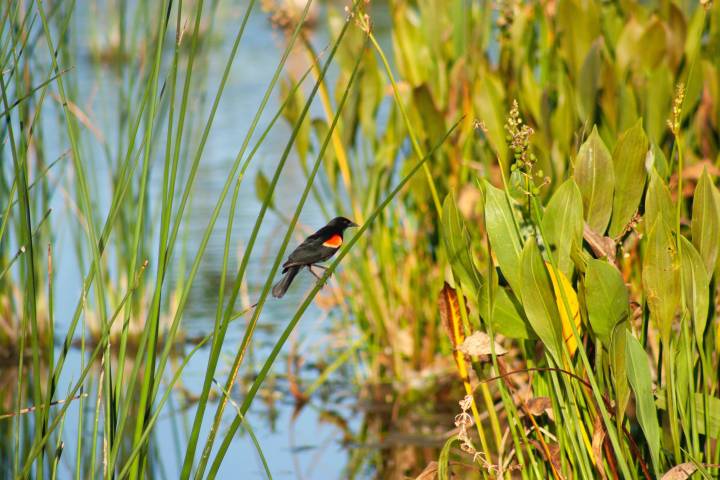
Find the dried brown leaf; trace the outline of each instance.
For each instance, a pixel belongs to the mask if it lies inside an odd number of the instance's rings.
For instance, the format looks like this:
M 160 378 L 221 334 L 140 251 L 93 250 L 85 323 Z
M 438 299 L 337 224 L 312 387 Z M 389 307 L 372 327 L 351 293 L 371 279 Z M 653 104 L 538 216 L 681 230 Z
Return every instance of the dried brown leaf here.
M 601 417 L 597 416 L 594 421 L 594 428 L 592 440 L 592 449 L 595 465 L 600 477 L 604 480 L 607 478 L 603 465 L 603 444 L 606 434 Z
M 435 461 L 431 461 L 419 475 L 414 480 L 433 480 L 437 478 L 438 470 L 438 463 Z
M 616 243 L 612 238 L 603 236 L 604 235 L 599 234 L 593 230 L 586 224 L 584 224 L 583 237 L 585 241 L 589 244 L 593 252 L 597 258 L 607 257 L 610 262 L 615 263 L 616 255 Z
M 454 349 L 457 349 L 464 339 L 464 332 L 462 326 L 461 313 L 457 293 L 455 289 L 445 282 L 438 298 L 438 307 L 440 311 L 441 322 L 449 338 Z
M 565 478 L 562 474 L 560 454 L 560 448 L 558 444 L 550 443 L 552 444 L 547 444 L 547 450 L 537 441 L 531 438 L 530 442 L 541 454 L 544 459 L 552 464 L 559 478 L 563 479 Z
M 666 472 L 661 478 L 661 480 L 684 480 L 690 477 L 697 469 L 696 465 L 690 462 L 688 462 L 677 465 Z
M 551 401 L 549 397 L 537 397 L 529 399 L 526 403 L 526 407 L 529 413 L 534 416 L 539 416 L 543 414 L 547 410 L 551 409 L 552 405 Z
M 704 169 L 707 168 L 710 175 L 714 178 L 720 177 L 720 168 L 714 165 L 712 161 L 705 159 L 686 167 L 683 170 L 683 196 L 687 198 L 693 197 L 697 182 L 701 176 Z M 676 196 L 678 181 L 677 173 L 674 173 L 669 180 L 669 186 L 673 199 L 676 200 L 677 194 Z
M 458 348 L 464 354 L 473 356 L 492 355 L 491 342 L 489 335 L 484 332 L 476 331 L 466 338 Z M 494 346 L 495 354 L 499 356 L 507 353 L 507 350 L 505 349 L 496 342 L 494 342 Z

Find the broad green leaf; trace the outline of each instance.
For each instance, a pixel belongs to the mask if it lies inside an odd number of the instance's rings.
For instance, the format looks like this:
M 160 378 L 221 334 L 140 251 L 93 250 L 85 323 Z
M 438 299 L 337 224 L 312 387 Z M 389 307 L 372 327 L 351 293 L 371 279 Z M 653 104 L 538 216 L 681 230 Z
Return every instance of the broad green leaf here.
M 672 70 L 675 71 L 681 61 L 683 56 L 687 31 L 687 21 L 683 12 L 679 5 L 671 2 L 668 6 L 668 16 L 666 24 L 667 42 L 668 47 L 667 52 L 668 62 Z
M 622 131 L 631 128 L 634 123 L 638 121 L 639 117 L 638 112 L 638 100 L 632 87 L 623 83 L 618 86 L 619 94 L 619 109 L 617 130 Z M 607 136 L 604 140 L 608 141 Z
M 601 53 L 602 43 L 600 39 L 593 42 L 584 59 L 577 82 L 577 96 L 578 108 L 580 119 L 584 124 L 590 124 L 594 119 L 597 102 L 596 98 L 601 78 L 601 69 L 603 65 Z
M 443 113 L 439 111 L 433 100 L 433 95 L 427 85 L 423 85 L 413 89 L 412 104 L 413 108 L 417 109 L 418 114 L 423 120 L 422 125 L 424 126 L 423 131 L 425 140 L 429 142 L 436 138 L 441 138 L 446 130 Z
M 514 214 L 503 191 L 494 187 L 485 180 L 485 222 L 491 245 L 501 271 L 513 289 L 516 293 L 521 290 L 522 284 L 520 277 L 520 257 L 522 250 L 515 223 Z
M 645 160 L 648 150 L 648 140 L 643 130 L 641 118 L 632 127 L 621 135 L 612 153 L 615 176 L 615 187 L 613 203 L 613 211 L 609 231 L 610 237 L 615 237 L 621 234 L 636 212 L 643 193 L 646 177 Z
M 542 119 L 542 114 L 543 88 L 537 81 L 534 74 L 532 65 L 524 63 L 522 67 L 522 72 L 520 80 L 521 84 L 521 92 L 520 96 L 523 100 L 523 105 L 527 108 L 534 119 Z
M 652 163 L 656 171 L 661 178 L 665 180 L 669 178 L 670 174 L 670 167 L 668 163 L 667 158 L 665 154 L 661 148 L 656 144 L 652 143 L 650 147 L 649 154 L 651 155 Z
M 589 322 L 594 332 L 606 347 L 611 346 L 611 335 L 618 324 L 629 316 L 629 294 L 619 271 L 612 265 L 605 261 L 597 259 L 591 259 L 587 264 L 585 276 L 585 298 Z
M 650 180 L 645 199 L 645 221 L 647 226 L 653 226 L 659 218 L 665 221 L 668 227 L 672 228 L 674 216 L 673 217 L 674 208 L 670 192 L 666 184 L 660 177 L 653 167 L 650 171 Z
M 660 143 L 667 130 L 667 120 L 670 114 L 671 104 L 668 100 L 672 98 L 674 88 L 672 75 L 666 65 L 661 65 L 648 76 L 647 85 L 644 90 L 645 94 L 645 116 L 644 116 L 646 132 L 651 142 L 656 143 Z
M 611 154 L 597 132 L 597 128 L 593 127 L 592 133 L 580 148 L 575 165 L 574 178 L 581 192 L 585 220 L 591 229 L 600 234 L 604 234 L 612 214 L 613 196 L 615 177 Z
M 487 129 L 486 136 L 492 148 L 497 154 L 502 165 L 508 165 L 508 150 L 505 137 L 506 133 L 504 129 L 506 110 L 505 92 L 502 84 L 497 77 L 489 74 L 481 74 L 478 81 L 474 83 L 473 97 L 473 101 L 478 117 L 482 119 Z
M 717 189 L 705 168 L 698 182 L 693 198 L 691 228 L 693 243 L 702 257 L 707 272 L 713 273 L 718 256 L 718 249 L 720 245 L 720 206 L 717 202 Z
M 655 69 L 660 63 L 667 53 L 665 28 L 662 21 L 658 18 L 654 18 L 646 27 L 636 46 L 637 50 L 637 59 L 640 65 L 647 70 Z
M 615 47 L 615 59 L 616 67 L 622 74 L 627 69 L 638 63 L 639 57 L 637 52 L 640 45 L 640 39 L 644 32 L 643 25 L 637 18 L 630 17 L 625 23 L 623 28 L 617 40 Z
M 562 70 L 558 72 L 558 79 L 556 83 L 557 93 L 557 103 L 554 109 L 550 115 L 550 124 L 553 142 L 561 152 L 566 152 L 570 151 L 571 146 L 574 147 L 574 134 L 575 128 L 578 123 L 576 112 L 576 104 L 574 99 L 575 93 L 575 88 L 572 82 L 566 73 Z M 565 161 L 560 162 L 554 162 L 555 168 L 564 169 L 557 172 L 562 175 L 565 167 Z
M 696 9 L 688 25 L 685 47 L 685 58 L 694 60 L 701 46 L 701 42 L 703 37 L 702 32 L 705 27 L 705 21 L 706 13 L 701 10 L 703 9 Z
M 573 243 L 577 245 L 582 245 L 583 230 L 582 197 L 579 188 L 571 177 L 563 183 L 554 193 L 545 210 L 542 221 L 545 237 L 550 246 L 550 250 L 555 258 L 561 272 L 568 277 L 572 275 L 574 265 L 570 255 Z
M 392 31 L 393 43 L 396 47 L 395 52 L 396 65 L 403 78 L 414 87 L 421 85 L 426 81 L 432 60 L 432 56 L 427 43 L 423 41 L 421 28 L 416 19 L 414 11 L 404 4 L 399 4 L 392 10 L 394 27 Z
M 681 271 L 685 300 L 693 319 L 693 327 L 698 343 L 702 346 L 702 340 L 706 325 L 709 306 L 709 294 L 710 278 L 705 267 L 701 256 L 690 241 L 681 236 L 680 238 L 681 246 L 680 255 Z
M 703 71 L 703 68 L 693 68 L 688 72 L 688 76 L 685 82 L 685 98 L 683 107 L 681 113 L 681 123 L 696 112 L 695 108 L 703 96 L 702 92 L 707 86 L 709 80 L 716 77 L 716 71 L 711 72 Z M 704 21 L 702 19 L 699 26 L 702 30 Z M 706 65 L 711 63 L 708 58 L 705 62 Z M 706 73 L 710 73 L 711 77 L 706 77 Z M 694 36 L 698 34 L 694 32 L 690 35 Z M 687 56 L 686 61 L 689 59 L 694 58 Z M 699 63 L 703 62 L 698 57 Z M 715 96 L 716 101 L 717 103 L 717 97 Z
M 623 321 L 615 326 L 611 334 L 611 340 L 609 346 L 610 364 L 615 394 L 615 401 L 616 409 L 615 418 L 618 429 L 618 431 L 622 431 L 622 426 L 626 409 L 629 401 L 630 391 L 628 383 L 627 370 L 626 344 L 627 342 L 626 332 L 629 332 L 628 321 Z
M 652 387 L 652 381 L 647 354 L 640 343 L 629 330 L 626 330 L 626 350 L 627 361 L 626 365 L 629 383 L 634 393 L 636 401 L 636 412 L 638 421 L 646 439 L 647 444 L 650 451 L 653 465 L 656 475 L 659 470 L 660 438 L 661 434 L 659 426 Z
M 650 311 L 650 316 L 659 330 L 664 343 L 669 344 L 671 329 L 680 300 L 680 281 L 679 262 L 673 236 L 665 221 L 658 220 L 648 233 L 645 255 L 643 261 L 642 281 L 644 291 Z
M 503 335 L 509 338 L 524 339 L 532 338 L 535 336 L 527 322 L 521 315 L 517 307 L 503 288 L 497 288 L 494 300 L 492 324 L 494 331 Z
M 481 292 L 479 302 L 479 312 L 484 321 L 491 324 L 494 333 L 499 333 L 509 338 L 524 339 L 534 338 L 535 336 L 522 313 L 522 307 L 515 302 L 508 294 L 504 288 L 499 287 L 498 282 L 498 277 L 493 267 L 492 278 L 484 283 Z M 489 287 L 492 287 L 492 301 L 493 303 L 492 312 L 488 315 L 488 303 Z
M 481 281 L 472 258 L 470 237 L 462 215 L 457 207 L 453 193 L 449 192 L 445 199 L 442 212 L 442 237 L 448 259 L 455 275 L 462 285 L 464 290 L 471 294 L 476 300 L 480 287 Z
M 686 336 L 681 334 L 673 339 L 672 346 L 672 354 L 675 358 L 671 365 L 674 370 L 674 377 L 673 385 L 675 401 L 682 417 L 689 418 L 689 413 L 687 409 L 689 391 L 694 389 L 691 385 L 691 381 L 693 356 L 692 341 Z
M 587 51 L 590 49 L 592 43 L 601 33 L 600 13 L 598 4 L 594 2 L 588 2 L 577 0 L 562 0 L 557 3 L 557 18 L 558 28 L 562 33 L 560 40 L 563 46 L 561 50 L 567 59 L 574 77 L 579 72 Z
M 561 345 L 562 337 L 562 329 L 555 298 L 550 279 L 536 242 L 534 238 L 527 241 L 522 252 L 521 263 L 521 269 L 522 287 L 520 291 L 521 300 L 529 323 L 537 335 L 543 342 L 547 350 L 557 364 L 562 365 Z

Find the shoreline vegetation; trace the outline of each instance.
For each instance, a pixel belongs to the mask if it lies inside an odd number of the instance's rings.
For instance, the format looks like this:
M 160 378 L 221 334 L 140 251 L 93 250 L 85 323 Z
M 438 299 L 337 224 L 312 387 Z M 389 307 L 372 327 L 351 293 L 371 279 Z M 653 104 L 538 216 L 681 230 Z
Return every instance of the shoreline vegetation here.
M 261 477 L 273 478 L 275 449 L 256 433 L 285 406 L 317 410 L 318 423 L 334 426 L 347 455 L 342 478 L 634 478 L 715 478 L 720 471 L 720 288 L 720 6 L 717 1 L 485 0 L 358 0 L 351 2 L 164 0 L 158 2 L 10 0 L 0 10 L 0 472 L 2 478 L 220 478 L 234 448 L 252 448 Z M 317 282 L 295 282 L 282 304 L 269 296 L 287 252 L 315 226 L 303 223 L 310 208 L 326 219 L 343 214 L 358 224 Z M 253 83 L 252 108 L 231 102 L 235 82 L 254 68 L 242 54 L 253 51 L 258 15 L 278 47 L 266 76 Z M 239 117 L 221 167 L 213 163 L 219 113 L 229 109 Z M 320 331 L 311 339 L 296 327 L 314 316 Z M 206 306 L 206 330 L 192 328 L 199 302 Z M 269 418 L 249 415 L 260 401 Z M 213 188 L 198 190 L 210 171 Z

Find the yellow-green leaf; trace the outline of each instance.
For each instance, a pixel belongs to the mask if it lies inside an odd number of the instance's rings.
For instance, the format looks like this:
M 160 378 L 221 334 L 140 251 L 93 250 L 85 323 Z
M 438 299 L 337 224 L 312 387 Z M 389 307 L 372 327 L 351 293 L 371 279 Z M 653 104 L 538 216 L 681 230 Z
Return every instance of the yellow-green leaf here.
M 650 311 L 650 316 L 659 330 L 664 343 L 669 344 L 671 329 L 680 301 L 680 286 L 679 263 L 673 235 L 665 221 L 657 220 L 648 235 L 645 255 L 643 261 L 642 284 Z
M 605 261 L 597 259 L 590 259 L 587 264 L 585 275 L 585 298 L 589 322 L 594 332 L 606 347 L 611 344 L 611 335 L 617 325 L 629 316 L 629 295 L 620 273 L 614 266 Z
M 640 342 L 626 329 L 626 350 L 628 379 L 636 400 L 636 412 L 638 421 L 646 439 L 647 444 L 650 451 L 653 465 L 656 475 L 659 470 L 660 439 L 661 435 L 657 415 L 652 387 L 652 380 L 647 355 Z
M 551 198 L 545 210 L 542 222 L 546 240 L 561 272 L 568 276 L 572 275 L 574 265 L 570 255 L 573 244 L 582 246 L 583 229 L 582 198 L 579 188 L 571 177 L 563 183 L 555 192 Z
M 629 332 L 629 321 L 623 321 L 615 326 L 611 334 L 611 342 L 609 348 L 610 364 L 615 394 L 615 401 L 616 409 L 615 418 L 618 431 L 621 431 L 625 413 L 629 401 L 630 393 L 628 382 L 627 371 L 626 345 L 627 341 L 626 332 Z
M 645 219 L 646 225 L 650 226 L 654 225 L 658 219 L 663 219 L 671 228 L 673 217 L 672 212 L 674 212 L 673 204 L 669 189 L 665 183 L 661 178 L 653 167 L 650 171 L 650 180 L 645 199 Z
M 646 179 L 645 158 L 648 151 L 648 140 L 644 132 L 640 118 L 632 127 L 621 135 L 612 153 L 615 176 L 615 187 L 613 203 L 613 210 L 609 232 L 610 236 L 615 237 L 621 234 L 637 210 L 644 188 Z
M 509 338 L 524 339 L 528 339 L 534 337 L 532 330 L 525 319 L 522 314 L 522 307 L 513 300 L 504 288 L 499 287 L 497 273 L 496 275 L 494 267 L 491 274 L 491 279 L 486 280 L 481 291 L 479 302 L 479 312 L 486 323 L 490 323 L 494 333 L 499 333 Z M 489 288 L 492 288 L 492 311 L 489 313 L 488 298 L 490 293 Z
M 562 365 L 561 343 L 562 339 L 562 328 L 554 293 L 551 284 L 550 277 L 540 254 L 536 241 L 533 237 L 525 243 L 521 259 L 521 269 L 522 287 L 520 291 L 521 298 L 526 315 L 531 326 L 537 335 L 543 342 L 547 350 L 557 364 Z
M 481 284 L 481 280 L 472 258 L 471 252 L 470 237 L 462 215 L 457 207 L 453 193 L 451 191 L 444 200 L 442 214 L 442 238 L 448 260 L 455 275 L 464 288 L 476 300 Z
M 592 230 L 598 233 L 603 234 L 607 228 L 612 213 L 613 197 L 615 178 L 614 169 L 611 154 L 597 132 L 597 128 L 593 126 L 593 131 L 580 148 L 575 165 L 574 178 L 581 193 L 585 220 Z
M 704 265 L 702 258 L 693 245 L 684 237 L 680 237 L 681 247 L 680 253 L 681 273 L 683 285 L 685 300 L 693 319 L 693 327 L 698 343 L 702 346 L 702 340 L 706 325 L 709 306 L 709 294 L 710 278 Z
M 499 265 L 500 269 L 510 285 L 516 293 L 521 290 L 522 284 L 520 277 L 520 256 L 522 250 L 515 223 L 514 214 L 510 207 L 508 199 L 503 191 L 494 187 L 485 180 L 485 222 L 491 246 Z
M 707 273 L 713 273 L 718 256 L 718 250 L 720 246 L 720 206 L 717 202 L 717 190 L 705 168 L 697 184 L 693 199 L 691 229 L 693 243 L 702 257 Z

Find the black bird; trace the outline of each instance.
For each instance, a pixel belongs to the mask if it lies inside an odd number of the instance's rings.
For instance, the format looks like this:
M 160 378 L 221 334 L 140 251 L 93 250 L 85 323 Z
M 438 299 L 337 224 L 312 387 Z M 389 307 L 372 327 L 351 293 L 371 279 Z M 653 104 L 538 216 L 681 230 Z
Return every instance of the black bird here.
M 345 229 L 359 226 L 352 221 L 344 217 L 336 217 L 325 226 L 305 239 L 289 256 L 287 260 L 282 266 L 284 276 L 272 289 L 273 296 L 280 299 L 286 292 L 295 277 L 304 266 L 319 279 L 318 275 L 312 270 L 312 266 L 317 266 L 323 269 L 327 268 L 317 264 L 331 258 L 340 248 L 343 242 L 343 234 Z

